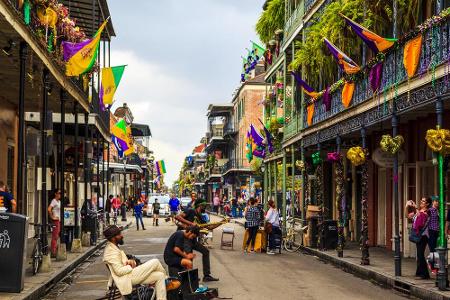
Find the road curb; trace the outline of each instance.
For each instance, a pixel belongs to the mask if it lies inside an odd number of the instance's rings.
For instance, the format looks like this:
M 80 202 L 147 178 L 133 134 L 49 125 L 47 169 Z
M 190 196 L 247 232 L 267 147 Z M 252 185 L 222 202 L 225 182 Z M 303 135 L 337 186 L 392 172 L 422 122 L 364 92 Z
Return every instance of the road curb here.
M 29 293 L 21 298 L 16 299 L 31 300 L 36 300 L 40 299 L 56 284 L 60 281 L 79 265 L 92 255 L 95 252 L 106 244 L 106 239 L 103 239 L 95 246 L 88 250 L 84 253 L 75 259 L 75 260 L 58 271 L 42 284 L 36 287 Z M 124 226 L 124 229 L 128 229 L 131 226 L 132 222 L 130 222 Z M 18 296 L 21 297 L 20 293 Z
M 317 256 L 321 260 L 328 262 L 335 266 L 340 268 L 344 271 L 352 274 L 363 279 L 376 282 L 378 284 L 421 299 L 438 300 L 450 300 L 450 296 L 443 295 L 437 291 L 433 291 L 416 285 L 400 277 L 396 277 L 385 273 L 378 272 L 354 263 L 342 260 L 321 251 L 302 246 L 301 249 L 306 253 Z

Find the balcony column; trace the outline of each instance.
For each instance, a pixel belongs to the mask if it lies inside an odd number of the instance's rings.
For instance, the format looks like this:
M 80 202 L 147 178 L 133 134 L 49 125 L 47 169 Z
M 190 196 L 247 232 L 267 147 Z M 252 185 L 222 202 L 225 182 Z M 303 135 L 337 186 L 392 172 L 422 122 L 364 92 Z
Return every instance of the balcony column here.
M 394 256 L 395 272 L 395 276 L 402 276 L 401 265 L 400 239 L 399 228 L 399 220 L 400 216 L 399 209 L 399 198 L 398 191 L 399 187 L 398 178 L 398 153 L 394 154 L 393 171 L 393 182 L 394 204 Z M 393 102 L 392 121 L 391 119 L 392 129 L 392 136 L 394 137 L 398 135 L 398 126 L 397 105 L 395 99 Z
M 106 201 L 108 201 L 108 196 L 105 192 L 105 161 L 104 157 L 105 152 L 105 148 L 106 140 L 102 136 L 101 159 L 102 157 L 102 181 L 101 179 L 102 185 L 102 189 L 103 203 L 105 210 L 106 208 Z
M 296 197 L 295 190 L 295 150 L 294 145 L 291 145 L 291 177 L 292 175 L 291 182 L 292 186 L 291 191 L 291 205 L 290 209 L 291 213 L 291 216 L 295 216 L 295 201 Z
M 75 151 L 74 164 L 74 178 L 75 176 L 74 191 L 75 196 L 74 203 L 74 210 L 75 222 L 74 235 L 74 239 L 79 239 L 79 211 L 78 207 L 79 203 L 78 186 L 78 181 L 79 159 L 79 150 L 78 139 L 79 133 L 78 110 L 78 103 L 76 100 L 73 107 L 74 115 L 74 123 L 75 128 L 74 139 L 74 147 Z
M 101 208 L 100 207 L 100 198 L 101 194 L 100 189 L 100 162 L 99 164 L 100 156 L 100 132 L 97 128 L 96 139 L 96 169 L 97 169 L 96 175 L 97 179 L 96 181 L 98 194 L 97 192 L 97 209 Z
M 266 163 L 268 164 L 267 165 L 266 170 L 268 178 L 267 195 L 267 200 L 268 202 L 271 198 L 272 199 L 272 165 L 270 161 Z
M 65 91 L 61 87 L 60 94 L 60 101 L 61 109 L 60 107 L 61 119 L 61 123 L 60 152 L 61 150 L 60 157 L 61 162 L 60 167 L 60 184 L 61 198 L 60 219 L 61 223 L 60 228 L 60 244 L 66 244 L 63 243 L 65 234 L 64 233 L 64 220 L 65 198 L 65 175 L 64 177 L 65 171 L 65 133 L 66 135 L 65 128 L 65 111 L 66 95 Z
M 264 172 L 263 187 L 264 185 L 263 192 L 263 196 L 264 210 L 267 210 L 268 198 L 268 164 L 263 162 L 263 168 L 264 166 L 263 174 Z
M 24 115 L 25 111 L 25 75 L 26 61 L 28 53 L 28 45 L 24 42 L 20 42 L 20 50 L 19 54 L 20 58 L 19 77 L 19 94 L 18 117 L 19 126 L 18 131 L 18 138 L 17 145 L 18 149 L 17 180 L 17 211 L 22 213 L 26 213 L 25 188 L 25 173 L 26 168 L 25 145 L 24 141 L 25 139 L 25 119 Z
M 286 175 L 287 171 L 286 164 L 286 149 L 283 149 L 282 168 L 282 209 L 283 209 L 282 213 L 283 227 L 285 231 L 286 229 L 286 220 L 287 216 L 286 205 Z
M 48 107 L 49 76 L 49 72 L 46 68 L 43 71 L 43 79 L 42 100 L 41 123 L 41 222 L 42 226 L 41 235 L 43 254 L 48 255 L 47 229 L 48 219 L 48 214 L 47 209 L 48 205 L 47 200 L 47 181 L 46 183 L 47 175 L 47 153 L 48 123 L 47 115 Z
M 446 212 L 445 193 L 445 185 L 444 162 L 444 158 L 442 154 L 438 152 L 438 167 L 439 189 L 439 213 L 440 217 L 438 246 L 436 249 L 439 255 L 439 268 L 436 280 L 437 285 L 440 290 L 446 290 L 448 286 L 448 271 L 446 267 L 447 265 L 447 250 L 445 228 L 445 221 L 444 217 Z M 436 101 L 437 129 L 441 129 L 443 124 L 443 114 L 444 110 L 442 98 L 439 95 Z
M 278 205 L 277 196 L 278 198 L 277 191 L 277 164 L 276 160 L 273 161 L 274 173 L 274 189 L 273 187 L 274 193 L 274 199 L 276 207 L 280 207 Z
M 339 215 L 338 232 L 338 248 L 337 246 L 338 257 L 343 257 L 343 252 L 345 244 L 345 237 L 344 232 L 345 220 L 346 208 L 345 197 L 346 193 L 345 188 L 345 178 L 342 157 L 340 157 L 335 166 L 336 170 L 335 174 L 337 190 L 336 193 L 337 203 Z M 336 138 L 337 151 L 340 156 L 341 148 L 341 137 L 338 135 Z
M 85 112 L 84 117 L 85 124 L 84 129 L 84 133 L 83 154 L 83 161 L 84 189 L 84 196 L 83 203 L 87 201 L 88 197 L 88 192 L 87 194 L 88 186 L 88 173 L 89 169 L 88 162 L 88 152 L 87 154 L 88 148 L 88 138 L 89 140 L 88 132 L 89 126 L 88 122 L 89 114 Z
M 368 183 L 368 164 L 367 159 L 361 167 L 361 202 L 362 213 L 361 220 L 361 250 L 362 252 L 361 265 L 370 265 L 369 253 L 368 222 L 368 202 L 367 204 L 368 199 L 367 195 Z M 366 140 L 366 130 L 363 124 L 361 131 L 362 147 L 365 151 L 367 149 Z
M 306 188 L 307 190 L 307 183 L 308 177 L 307 179 L 306 164 L 301 170 L 302 182 L 301 180 L 302 186 L 302 214 L 303 226 L 307 225 L 306 217 L 307 201 L 306 197 L 307 193 Z M 302 145 L 301 148 L 301 160 L 305 165 L 305 149 Z
M 106 182 L 107 180 L 106 187 L 106 197 L 109 197 L 110 194 L 109 189 L 110 182 L 111 178 L 111 174 L 109 166 L 110 160 L 110 148 L 111 142 L 108 142 L 107 145 L 107 158 L 106 156 L 107 162 L 107 175 Z M 108 111 L 108 116 L 110 116 L 110 106 L 107 111 Z

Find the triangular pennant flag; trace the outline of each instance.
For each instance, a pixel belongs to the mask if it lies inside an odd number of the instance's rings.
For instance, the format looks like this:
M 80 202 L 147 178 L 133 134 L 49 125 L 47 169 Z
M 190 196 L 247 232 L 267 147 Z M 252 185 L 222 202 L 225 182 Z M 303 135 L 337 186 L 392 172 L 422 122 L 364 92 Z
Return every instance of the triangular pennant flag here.
M 393 46 L 397 39 L 384 38 L 376 34 L 359 24 L 353 21 L 347 17 L 341 14 L 341 15 L 345 20 L 346 22 L 358 36 L 362 39 L 364 43 L 366 43 L 369 48 L 376 53 L 384 51 Z
M 354 74 L 360 71 L 360 67 L 349 57 L 333 44 L 328 40 L 325 37 L 324 42 L 332 55 L 335 59 L 338 64 L 341 68 L 347 74 Z
M 319 95 L 319 93 L 314 91 L 313 88 L 308 85 L 300 76 L 300 75 L 295 72 L 291 71 L 291 73 L 294 77 L 297 83 L 303 90 L 307 95 L 313 98 L 317 98 Z
M 419 63 L 421 51 L 422 41 L 422 36 L 420 33 L 418 36 L 411 40 L 406 43 L 404 47 L 404 56 L 403 60 L 404 66 L 407 72 L 408 78 L 410 78 L 414 76 L 416 72 Z
M 112 105 L 114 96 L 123 74 L 124 70 L 126 66 L 120 66 L 105 68 L 102 69 L 102 73 L 101 78 L 102 76 L 99 98 L 101 106 L 108 105 Z

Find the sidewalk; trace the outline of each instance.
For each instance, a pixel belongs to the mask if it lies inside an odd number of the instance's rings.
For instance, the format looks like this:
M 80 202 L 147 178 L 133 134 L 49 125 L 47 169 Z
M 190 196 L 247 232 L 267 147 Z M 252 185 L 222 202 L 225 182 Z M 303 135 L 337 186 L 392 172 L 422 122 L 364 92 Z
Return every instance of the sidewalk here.
M 421 299 L 440 300 L 450 300 L 450 291 L 440 291 L 435 285 L 435 275 L 430 274 L 433 279 L 427 280 L 423 280 L 415 278 L 416 260 L 412 258 L 402 258 L 402 272 L 403 276 L 397 278 L 394 274 L 394 263 L 393 252 L 387 250 L 383 248 L 375 247 L 370 248 L 370 261 L 371 265 L 367 266 L 360 265 L 361 253 L 359 246 L 355 243 L 348 243 L 344 250 L 344 258 L 338 258 L 336 250 L 322 251 L 316 249 L 302 246 L 302 250 L 307 253 L 315 256 L 322 260 L 330 263 L 346 272 L 353 274 L 366 280 L 372 281 L 384 286 Z M 231 221 L 244 226 L 245 219 L 233 219 Z
M 88 258 L 98 249 L 104 246 L 107 240 L 99 238 L 97 245 L 89 247 L 83 247 L 83 253 L 75 253 L 67 252 L 67 260 L 63 261 L 57 261 L 52 258 L 51 267 L 51 271 L 46 273 L 39 273 L 33 276 L 31 270 L 31 265 L 26 265 L 25 267 L 24 288 L 21 293 L 0 293 L 0 299 L 5 300 L 34 299 L 40 299 L 51 287 L 62 279 L 81 263 Z M 131 220 L 134 220 L 130 213 L 127 217 L 127 222 L 122 222 L 118 225 L 124 226 L 124 228 L 128 228 L 132 224 Z

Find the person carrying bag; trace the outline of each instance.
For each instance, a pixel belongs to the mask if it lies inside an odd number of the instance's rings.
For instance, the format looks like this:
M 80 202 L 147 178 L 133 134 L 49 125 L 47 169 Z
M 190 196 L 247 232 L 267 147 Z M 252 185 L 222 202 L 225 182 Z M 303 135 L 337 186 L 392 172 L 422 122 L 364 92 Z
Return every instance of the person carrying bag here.
M 420 202 L 419 209 L 413 218 L 413 225 L 409 237 L 410 241 L 416 244 L 417 250 L 417 261 L 416 276 L 424 279 L 428 279 L 430 278 L 425 257 L 425 252 L 428 241 L 428 229 L 429 219 L 428 210 L 431 205 L 431 198 L 422 198 Z

